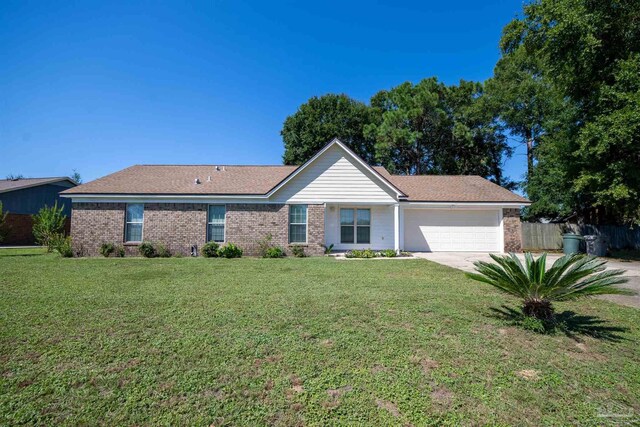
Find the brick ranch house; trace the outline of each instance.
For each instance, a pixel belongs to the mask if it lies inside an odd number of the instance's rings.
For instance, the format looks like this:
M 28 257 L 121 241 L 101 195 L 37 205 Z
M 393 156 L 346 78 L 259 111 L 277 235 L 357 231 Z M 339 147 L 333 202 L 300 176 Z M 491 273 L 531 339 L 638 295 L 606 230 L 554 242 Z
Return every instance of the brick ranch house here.
M 71 234 L 75 251 L 83 255 L 97 255 L 101 243 L 124 244 L 127 254 L 137 254 L 137 247 L 142 240 L 164 244 L 174 253 L 189 254 L 193 244 L 200 248 L 208 241 L 231 242 L 241 247 L 248 256 L 257 254 L 257 241 L 269 234 L 273 235 L 273 243 L 288 249 L 293 245 L 302 245 L 309 256 L 323 254 L 323 245 L 332 245 L 337 251 L 360 248 L 430 251 L 517 252 L 522 249 L 519 210 L 529 201 L 479 176 L 409 176 L 391 175 L 384 167 L 372 167 L 336 138 L 301 166 L 137 165 L 65 191 L 61 195 L 72 200 Z

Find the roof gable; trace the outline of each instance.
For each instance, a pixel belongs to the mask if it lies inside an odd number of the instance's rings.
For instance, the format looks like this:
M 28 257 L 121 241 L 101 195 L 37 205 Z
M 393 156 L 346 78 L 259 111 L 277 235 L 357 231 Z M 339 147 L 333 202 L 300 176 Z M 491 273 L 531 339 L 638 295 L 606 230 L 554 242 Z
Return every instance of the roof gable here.
M 318 195 L 325 194 L 328 189 L 334 191 L 326 197 L 327 201 L 337 198 L 334 192 L 342 192 L 346 194 L 350 191 L 345 186 L 357 185 L 352 190 L 359 185 L 365 187 L 371 192 L 383 192 L 395 199 L 406 196 L 378 170 L 370 166 L 338 139 L 334 138 L 309 160 L 271 190 L 267 196 L 272 196 L 277 193 L 277 199 L 291 200 L 295 193 L 300 198 L 308 197 L 317 192 Z

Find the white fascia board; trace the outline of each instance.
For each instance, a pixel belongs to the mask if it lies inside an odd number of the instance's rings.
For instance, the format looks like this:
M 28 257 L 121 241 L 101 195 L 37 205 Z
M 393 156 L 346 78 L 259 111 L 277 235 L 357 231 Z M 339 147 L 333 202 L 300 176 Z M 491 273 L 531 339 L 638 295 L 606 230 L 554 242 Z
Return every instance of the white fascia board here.
M 379 181 L 399 197 L 407 197 L 391 184 L 374 169 L 364 161 L 338 139 L 336 137 L 310 159 L 297 169 L 290 175 L 273 188 L 267 195 L 269 197 L 275 193 L 305 169 L 331 147 L 337 145 L 343 149 L 352 159 L 354 159 L 374 176 Z

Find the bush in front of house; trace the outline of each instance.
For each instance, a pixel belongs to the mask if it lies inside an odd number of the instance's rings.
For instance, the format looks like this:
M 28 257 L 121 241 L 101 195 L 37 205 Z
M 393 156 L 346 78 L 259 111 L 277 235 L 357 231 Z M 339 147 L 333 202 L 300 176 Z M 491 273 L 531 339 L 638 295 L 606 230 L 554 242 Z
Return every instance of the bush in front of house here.
M 115 248 L 114 255 L 117 257 L 121 257 L 121 258 L 125 257 L 125 248 L 122 246 L 118 246 L 116 247 Z
M 138 247 L 138 249 L 141 255 L 146 258 L 152 258 L 156 256 L 156 251 L 152 243 L 148 242 L 142 242 Z
M 268 247 L 264 253 L 263 258 L 281 258 L 285 256 L 285 253 L 283 248 L 275 246 L 269 248 Z
M 39 245 L 46 246 L 49 253 L 54 250 L 54 244 L 59 235 L 63 234 L 66 217 L 63 213 L 63 207 L 58 208 L 57 201 L 52 208 L 47 206 L 40 209 L 38 214 L 32 216 L 33 222 L 33 227 L 32 231 L 36 241 Z
M 115 252 L 115 248 L 114 244 L 110 243 L 102 243 L 100 247 L 100 254 L 104 256 L 104 257 L 108 257 Z
M 359 250 L 357 249 L 351 250 L 346 252 L 345 255 L 346 258 L 374 258 L 377 256 L 376 252 L 369 248 L 367 249 L 363 249 Z
M 334 244 L 330 244 L 329 246 L 323 245 L 324 250 L 324 254 L 327 255 L 331 254 L 333 250 L 334 246 Z
M 383 257 L 387 257 L 391 258 L 392 257 L 396 257 L 397 255 L 396 251 L 392 249 L 387 249 L 379 252 L 379 256 Z
M 218 251 L 220 246 L 217 242 L 210 241 L 205 244 L 202 248 L 202 255 L 207 258 L 211 258 L 218 257 Z
M 73 256 L 72 241 L 70 236 L 65 236 L 61 233 L 59 233 L 53 236 L 52 236 L 49 242 L 53 249 L 53 251 L 57 252 L 60 256 L 69 258 Z
M 232 243 L 229 243 L 225 245 L 218 248 L 217 253 L 219 257 L 228 258 L 238 258 L 242 257 L 243 253 L 242 249 Z
M 306 257 L 306 255 L 304 251 L 304 247 L 300 245 L 294 245 L 291 247 L 291 251 L 293 255 L 293 256 L 301 258 Z
M 158 244 L 156 250 L 156 256 L 162 258 L 170 258 L 172 255 L 170 251 L 166 245 L 162 244 Z

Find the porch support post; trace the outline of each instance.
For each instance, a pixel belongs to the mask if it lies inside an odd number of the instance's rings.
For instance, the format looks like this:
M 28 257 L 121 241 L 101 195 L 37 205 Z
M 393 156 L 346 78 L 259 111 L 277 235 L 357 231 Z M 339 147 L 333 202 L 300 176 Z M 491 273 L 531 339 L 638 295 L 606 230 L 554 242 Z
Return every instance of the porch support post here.
M 394 207 L 394 250 L 395 250 L 398 255 L 400 251 L 400 221 L 399 208 L 399 204 L 395 204 Z

